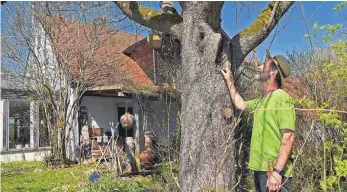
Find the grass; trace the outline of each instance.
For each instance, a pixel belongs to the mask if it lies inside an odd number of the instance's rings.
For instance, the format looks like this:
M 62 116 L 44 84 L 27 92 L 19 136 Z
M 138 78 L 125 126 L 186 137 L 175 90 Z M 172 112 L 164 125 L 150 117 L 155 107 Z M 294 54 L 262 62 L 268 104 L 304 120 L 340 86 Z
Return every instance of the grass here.
M 54 169 L 50 168 L 44 168 L 43 162 L 20 162 L 2 163 L 1 166 L 1 191 L 9 191 L 7 192 L 16 191 L 78 191 L 84 188 L 86 186 L 84 185 L 88 180 L 88 176 L 91 174 L 93 167 L 84 165 L 72 165 L 71 167 L 63 169 L 59 168 Z
M 159 191 L 163 191 L 164 183 L 159 182 L 154 178 L 150 176 L 145 177 L 139 176 L 129 178 L 121 179 L 111 171 L 107 170 L 102 170 L 100 179 L 96 182 L 92 184 L 87 180 L 94 170 L 95 165 L 90 166 L 86 165 L 73 165 L 68 168 L 45 168 L 43 162 L 30 162 L 20 161 L 22 162 L 1 163 L 1 191 L 12 192 L 24 192 L 38 191 L 42 192 L 49 191 L 67 191 L 71 192 L 78 191 L 92 192 L 97 191 L 119 191 L 136 192 Z

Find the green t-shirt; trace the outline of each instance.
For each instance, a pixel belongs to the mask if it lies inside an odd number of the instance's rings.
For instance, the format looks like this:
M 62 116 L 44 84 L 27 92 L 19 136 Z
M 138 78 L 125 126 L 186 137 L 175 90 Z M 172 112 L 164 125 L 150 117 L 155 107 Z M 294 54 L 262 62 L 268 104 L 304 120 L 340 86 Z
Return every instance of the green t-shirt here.
M 281 129 L 286 129 L 295 130 L 295 113 L 294 104 L 291 97 L 282 89 L 278 89 L 269 95 L 264 100 L 260 99 L 257 99 L 246 101 L 247 108 L 254 113 L 252 134 L 250 152 L 249 169 L 257 171 L 268 171 L 268 162 L 276 161 L 278 156 L 280 146 L 282 139 L 282 134 Z M 292 176 L 291 172 L 292 166 L 292 161 L 288 160 L 284 170 L 285 176 Z

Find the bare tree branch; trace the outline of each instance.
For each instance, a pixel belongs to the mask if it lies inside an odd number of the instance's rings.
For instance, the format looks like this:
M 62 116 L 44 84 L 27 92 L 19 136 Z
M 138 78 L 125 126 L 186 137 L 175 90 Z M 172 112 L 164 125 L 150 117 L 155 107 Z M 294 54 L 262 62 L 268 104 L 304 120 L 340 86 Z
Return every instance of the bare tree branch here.
M 183 20 L 181 16 L 175 15 L 168 13 L 159 12 L 154 10 L 150 8 L 146 8 L 142 6 L 138 5 L 138 3 L 132 1 L 130 2 L 123 1 L 125 2 L 115 2 L 120 9 L 121 9 L 124 14 L 134 21 L 140 24 L 149 28 L 153 29 L 166 33 L 170 34 L 179 40 L 182 35 L 183 27 Z
M 269 22 L 270 23 L 272 23 L 276 12 L 279 4 L 279 2 L 275 2 L 274 7 L 272 11 L 271 16 Z
M 243 30 L 233 37 L 230 42 L 230 47 L 232 55 L 233 63 L 240 64 L 244 58 L 263 41 L 265 40 L 274 28 L 278 23 L 281 18 L 289 9 L 294 3 L 293 1 L 283 2 L 276 2 L 274 1 L 269 4 L 262 12 L 254 22 L 247 28 Z

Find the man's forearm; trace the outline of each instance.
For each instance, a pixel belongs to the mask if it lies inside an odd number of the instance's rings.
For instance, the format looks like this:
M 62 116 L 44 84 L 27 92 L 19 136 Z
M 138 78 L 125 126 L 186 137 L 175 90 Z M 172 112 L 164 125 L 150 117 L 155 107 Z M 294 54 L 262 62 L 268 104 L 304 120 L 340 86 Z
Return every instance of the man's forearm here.
M 290 132 L 285 134 L 284 135 L 281 143 L 279 152 L 276 164 L 275 163 L 275 168 L 281 170 L 283 170 L 291 153 L 293 147 L 294 141 L 294 132 Z
M 234 85 L 231 81 L 227 81 L 226 83 L 229 91 L 229 95 L 230 95 L 232 101 L 237 109 L 242 110 L 244 110 L 246 108 L 246 104 L 242 97 L 241 96 L 236 90 L 235 86 Z

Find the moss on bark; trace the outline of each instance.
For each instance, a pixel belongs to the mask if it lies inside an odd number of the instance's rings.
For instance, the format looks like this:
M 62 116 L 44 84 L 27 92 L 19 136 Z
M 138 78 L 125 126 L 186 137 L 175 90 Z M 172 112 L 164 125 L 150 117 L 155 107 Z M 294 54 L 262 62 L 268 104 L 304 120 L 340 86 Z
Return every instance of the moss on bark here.
M 276 2 L 271 2 L 263 11 L 253 23 L 247 28 L 240 32 L 240 36 L 241 38 L 246 37 L 253 34 L 260 32 L 264 29 L 263 28 L 268 26 L 270 21 L 271 14 L 273 10 L 275 3 Z
M 167 13 L 156 11 L 150 8 L 148 8 L 141 6 L 138 5 L 136 10 L 144 20 L 149 21 L 155 19 L 168 20 L 174 23 L 177 23 L 182 22 L 182 17 L 180 16 L 175 15 Z M 132 12 L 136 11 L 131 7 L 131 2 L 117 2 L 118 6 L 120 6 L 120 8 L 127 10 L 131 10 Z

